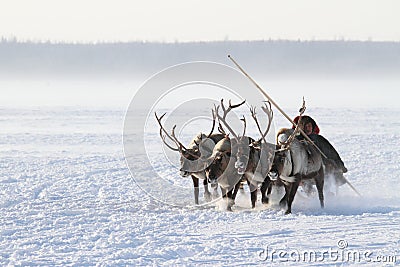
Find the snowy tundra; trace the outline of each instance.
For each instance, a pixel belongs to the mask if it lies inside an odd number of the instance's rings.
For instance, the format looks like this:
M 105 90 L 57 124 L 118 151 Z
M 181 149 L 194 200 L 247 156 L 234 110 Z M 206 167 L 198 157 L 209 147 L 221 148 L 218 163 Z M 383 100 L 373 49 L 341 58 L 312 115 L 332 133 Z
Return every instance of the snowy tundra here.
M 1 131 L 0 146 L 0 266 L 162 266 L 247 266 L 251 265 L 270 266 L 277 265 L 320 266 L 368 264 L 372 266 L 400 265 L 400 164 L 400 134 L 399 109 L 309 109 L 308 113 L 317 119 L 323 135 L 331 141 L 340 153 L 349 171 L 346 176 L 363 196 L 359 197 L 346 185 L 340 187 L 338 195 L 326 195 L 325 209 L 320 209 L 317 197 L 306 198 L 297 194 L 292 209 L 294 214 L 284 215 L 284 210 L 273 206 L 264 206 L 257 200 L 256 209 L 252 210 L 247 188 L 240 192 L 232 212 L 222 211 L 215 205 L 186 208 L 163 204 L 144 193 L 135 182 L 125 162 L 122 141 L 122 130 L 125 111 L 121 109 L 64 107 L 20 108 L 0 108 Z M 137 154 L 135 174 L 157 183 L 152 171 L 143 167 L 146 154 Z M 161 163 L 156 167 L 174 180 L 191 185 L 191 179 L 181 177 L 175 169 Z M 160 144 L 160 139 L 156 133 L 152 139 L 155 150 Z M 277 126 L 288 126 L 287 121 L 277 118 Z M 188 201 L 193 201 L 192 189 L 189 185 Z

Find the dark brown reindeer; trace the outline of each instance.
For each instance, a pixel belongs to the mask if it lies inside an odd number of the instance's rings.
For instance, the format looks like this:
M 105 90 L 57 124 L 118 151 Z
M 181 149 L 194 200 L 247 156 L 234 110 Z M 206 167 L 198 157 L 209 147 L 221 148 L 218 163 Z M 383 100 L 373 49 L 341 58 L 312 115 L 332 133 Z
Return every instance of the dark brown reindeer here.
M 250 108 L 250 111 L 259 131 L 261 137 L 256 141 L 249 143 L 247 139 L 238 139 L 237 145 L 237 150 L 235 166 L 239 174 L 243 174 L 247 180 L 251 185 L 251 190 L 255 190 L 260 187 L 260 190 L 262 198 L 262 203 L 267 204 L 268 202 L 268 198 L 266 192 L 268 189 L 268 195 L 271 191 L 270 181 L 268 177 L 268 173 L 271 167 L 276 146 L 273 144 L 267 142 L 265 138 L 270 129 L 273 118 L 273 113 L 270 102 L 261 108 L 266 114 L 268 118 L 268 122 L 265 132 L 262 131 L 256 116 L 256 108 Z M 256 207 L 255 206 L 257 194 L 251 194 L 252 208 Z
M 199 180 L 202 179 L 204 187 L 204 196 L 207 202 L 211 200 L 211 194 L 208 189 L 208 184 L 204 169 L 205 169 L 204 159 L 208 158 L 211 154 L 216 143 L 225 137 L 223 134 L 213 134 L 215 126 L 215 116 L 213 111 L 213 124 L 210 133 L 207 135 L 200 133 L 192 140 L 187 148 L 177 139 L 175 132 L 176 124 L 172 129 L 171 135 L 166 131 L 161 122 L 161 121 L 165 115 L 165 113 L 159 118 L 156 113 L 155 116 L 160 127 L 160 135 L 165 145 L 172 150 L 180 153 L 180 175 L 183 177 L 191 176 L 193 182 L 195 203 L 197 206 L 199 203 Z M 170 141 L 174 142 L 174 146 L 170 145 L 166 140 L 167 136 Z M 214 188 L 216 194 L 217 188 Z
M 243 134 L 239 137 L 226 121 L 226 116 L 233 108 L 244 104 L 244 102 L 237 105 L 233 105 L 229 101 L 229 107 L 225 108 L 222 99 L 220 107 L 215 107 L 215 114 L 218 118 L 220 123 L 220 132 L 222 128 L 221 122 L 229 131 L 229 133 L 234 137 L 230 138 L 226 138 L 220 141 L 214 148 L 206 173 L 208 179 L 210 183 L 218 183 L 225 194 L 224 197 L 228 199 L 228 210 L 230 210 L 234 202 L 236 195 L 241 183 L 242 179 L 246 180 L 251 192 L 251 198 L 252 206 L 254 209 L 257 196 L 257 183 L 251 179 L 255 177 L 246 175 L 245 172 L 238 171 L 238 167 L 241 168 L 236 163 L 238 154 L 244 157 L 250 145 L 256 141 L 249 137 L 245 136 L 246 126 L 246 121 L 243 117 L 244 127 Z M 219 113 L 219 108 L 221 108 L 223 112 L 222 117 Z M 264 172 L 267 174 L 268 170 Z
M 212 187 L 220 186 L 222 193 L 222 197 L 227 203 L 227 210 L 231 212 L 231 207 L 233 206 L 236 194 L 240 186 L 242 178 L 242 175 L 238 175 L 234 167 L 234 158 L 232 158 L 231 142 L 230 138 L 227 136 L 218 142 L 214 147 L 213 152 L 208 161 L 206 170 L 206 174 L 208 181 Z
M 271 169 L 268 175 L 271 180 L 282 182 L 285 187 L 285 194 L 280 203 L 282 206 L 287 204 L 287 209 L 285 214 L 291 213 L 291 207 L 299 185 L 304 180 L 314 179 L 315 181 L 319 197 L 321 208 L 324 208 L 324 197 L 323 193 L 324 181 L 324 173 L 322 157 L 319 151 L 311 144 L 305 141 L 300 141 L 295 137 L 298 130 L 296 126 L 296 129 L 279 129 L 277 136 L 277 141 L 279 150 L 275 152 L 273 164 Z

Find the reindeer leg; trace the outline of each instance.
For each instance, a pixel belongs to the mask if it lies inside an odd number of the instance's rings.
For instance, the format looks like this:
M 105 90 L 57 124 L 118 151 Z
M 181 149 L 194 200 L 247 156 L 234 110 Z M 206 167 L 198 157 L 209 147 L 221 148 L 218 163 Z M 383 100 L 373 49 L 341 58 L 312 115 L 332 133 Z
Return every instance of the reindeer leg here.
M 252 208 L 255 208 L 255 204 L 257 199 L 257 188 L 251 184 L 249 180 L 246 180 L 249 188 L 250 190 L 251 200 Z
M 199 179 L 196 177 L 192 175 L 191 176 L 193 181 L 194 189 L 195 204 L 198 205 L 199 203 Z
M 227 190 L 221 187 L 222 197 L 222 198 L 226 198 L 227 196 Z
M 257 198 L 257 189 L 251 192 L 251 198 L 252 208 L 254 209 L 256 204 Z
M 218 187 L 217 185 L 214 189 L 213 187 L 212 198 L 213 199 L 215 199 L 219 197 L 218 191 Z
M 240 190 L 241 184 L 241 179 L 235 186 L 233 190 L 232 198 L 233 202 L 234 204 L 235 202 L 235 201 L 239 188 Z
M 221 187 L 222 196 L 222 200 L 226 202 L 227 202 L 227 211 L 232 211 L 231 207 L 232 207 L 231 201 L 232 195 L 232 190 L 228 191 L 225 189 Z
M 285 192 L 285 194 L 280 201 L 279 204 L 280 207 L 285 207 L 288 201 L 287 202 L 289 194 L 291 188 L 291 184 L 284 184 Z
M 207 179 L 205 179 L 203 180 L 204 190 L 204 197 L 207 202 L 211 201 L 211 193 L 209 192 Z
M 228 191 L 226 195 L 227 197 L 226 196 L 227 202 L 227 209 L 228 211 L 232 211 L 232 207 L 234 204 L 233 191 L 234 191 L 236 187 L 236 185 L 234 189 Z
M 318 190 L 318 194 L 320 202 L 321 208 L 324 208 L 324 196 L 323 192 L 324 184 L 324 175 L 323 168 L 321 168 L 317 177 L 315 178 L 317 190 Z
M 292 183 L 291 182 L 290 190 L 287 201 L 288 207 L 285 213 L 285 214 L 289 214 L 291 213 L 291 209 L 292 203 L 297 192 L 298 187 L 300 183 L 300 179 L 296 180 L 296 182 Z
M 264 204 L 268 204 L 269 200 L 268 196 L 271 192 L 272 188 L 272 185 L 270 180 L 267 176 L 263 182 L 261 188 L 260 188 L 262 199 L 262 203 Z M 267 191 L 268 189 L 268 193 Z
M 244 187 L 242 181 L 240 181 L 239 186 L 239 188 L 243 194 L 244 191 Z

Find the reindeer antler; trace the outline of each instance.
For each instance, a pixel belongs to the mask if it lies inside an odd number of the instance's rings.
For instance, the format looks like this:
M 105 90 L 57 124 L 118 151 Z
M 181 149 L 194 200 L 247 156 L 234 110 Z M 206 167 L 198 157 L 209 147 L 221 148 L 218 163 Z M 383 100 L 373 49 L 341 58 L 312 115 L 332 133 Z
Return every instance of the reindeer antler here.
M 175 131 L 176 125 L 174 125 L 172 131 L 171 135 L 167 132 L 161 122 L 161 121 L 166 114 L 165 112 L 161 117 L 158 117 L 156 112 L 155 111 L 155 116 L 158 123 L 160 127 L 160 136 L 167 147 L 174 151 L 177 151 L 182 152 L 183 148 L 185 150 L 187 150 L 183 145 L 176 137 L 175 135 Z M 177 147 L 178 148 L 175 148 L 170 145 L 166 142 L 166 137 L 167 137 L 173 142 L 174 142 Z M 164 135 L 162 134 L 164 131 Z
M 263 140 L 265 144 L 266 143 L 267 143 L 265 138 L 268 133 L 270 129 L 273 118 L 273 113 L 272 109 L 271 104 L 269 101 L 265 101 L 265 106 L 262 106 L 262 110 L 267 114 L 268 118 L 268 123 L 267 128 L 263 133 L 262 131 L 256 115 L 256 109 L 255 107 L 251 107 L 250 110 L 253 120 L 254 119 L 261 137 L 259 140 Z M 268 106 L 267 104 L 268 102 Z
M 245 135 L 247 125 L 246 120 L 243 114 L 243 118 L 240 120 L 243 121 L 244 125 L 244 127 L 242 137 L 246 136 Z
M 216 115 L 213 109 L 212 108 L 212 113 L 213 121 L 212 128 L 210 132 L 207 136 L 207 138 L 211 138 L 210 137 L 212 134 L 214 130 L 215 126 L 216 119 Z
M 174 139 L 179 146 L 181 150 L 183 148 L 185 150 L 187 150 L 185 146 L 184 148 L 184 146 L 177 138 L 175 134 L 175 130 L 176 126 L 175 124 L 172 129 L 172 133 L 171 134 Z
M 285 142 L 281 142 L 282 146 L 287 147 L 289 147 L 298 133 L 299 132 L 299 128 L 302 117 L 306 109 L 304 97 L 303 96 L 303 101 L 302 106 L 299 110 L 299 119 L 295 128 L 293 132 L 288 138 Z
M 223 129 L 221 122 L 226 126 L 231 134 L 236 138 L 238 138 L 238 136 L 229 125 L 226 121 L 226 117 L 229 112 L 234 108 L 236 108 L 244 104 L 246 100 L 238 104 L 234 105 L 231 104 L 231 100 L 229 100 L 229 107 L 227 108 L 226 109 L 223 103 L 223 99 L 221 99 L 221 105 L 219 106 L 215 106 L 215 113 L 219 120 L 219 125 L 218 130 L 222 133 L 226 134 L 226 133 Z M 219 114 L 219 107 L 221 107 L 223 114 L 221 117 Z
M 303 101 L 302 106 L 299 110 L 300 116 L 302 116 L 302 113 L 303 115 L 306 109 L 304 95 L 303 97 Z

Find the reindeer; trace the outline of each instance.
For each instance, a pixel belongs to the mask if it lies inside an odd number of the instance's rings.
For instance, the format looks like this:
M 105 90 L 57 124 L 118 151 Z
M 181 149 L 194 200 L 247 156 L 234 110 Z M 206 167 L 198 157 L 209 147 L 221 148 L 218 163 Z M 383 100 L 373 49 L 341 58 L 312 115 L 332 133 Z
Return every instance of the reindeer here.
M 215 188 L 218 184 L 221 189 L 223 199 L 227 200 L 227 210 L 230 211 L 235 199 L 236 195 L 241 183 L 242 175 L 238 174 L 234 167 L 234 158 L 232 157 L 231 142 L 230 138 L 227 136 L 218 142 L 215 146 L 213 150 L 212 154 L 207 161 L 206 175 L 209 183 Z
M 229 108 L 225 108 L 222 99 L 219 107 L 215 107 L 215 114 L 218 118 L 220 122 L 219 130 L 224 132 L 221 123 L 225 125 L 225 126 L 233 136 L 232 138 L 226 138 L 220 141 L 214 148 L 206 173 L 210 183 L 218 183 L 222 189 L 227 193 L 223 195 L 230 201 L 228 204 L 228 210 L 230 210 L 232 204 L 233 204 L 242 179 L 246 180 L 250 189 L 252 206 L 254 209 L 257 196 L 257 182 L 253 175 L 249 175 L 242 166 L 237 163 L 237 159 L 238 155 L 242 158 L 246 157 L 246 164 L 249 156 L 249 144 L 256 144 L 255 140 L 250 137 L 245 137 L 246 125 L 246 121 L 243 117 L 244 127 L 243 134 L 239 137 L 226 121 L 226 116 L 233 108 L 244 104 L 244 101 L 238 105 L 233 105 L 229 101 Z M 222 107 L 223 115 L 219 115 L 219 108 Z M 270 169 L 266 169 L 264 178 Z M 261 182 L 265 179 L 257 177 Z M 252 158 L 252 162 L 256 160 Z
M 175 132 L 176 124 L 172 129 L 171 135 L 166 131 L 161 122 L 161 121 L 165 115 L 165 113 L 159 118 L 155 112 L 155 116 L 160 127 L 160 135 L 165 145 L 172 150 L 180 153 L 180 175 L 183 177 L 191 176 L 193 182 L 195 203 L 197 206 L 199 203 L 199 179 L 203 179 L 204 191 L 204 196 L 207 202 L 211 200 L 211 194 L 208 189 L 208 182 L 205 174 L 204 159 L 209 157 L 212 153 L 214 145 L 219 141 L 224 138 L 224 134 L 213 134 L 215 126 L 215 117 L 213 112 L 213 124 L 210 133 L 207 135 L 200 133 L 192 140 L 187 148 L 177 139 Z M 172 146 L 166 142 L 166 136 L 174 143 L 175 147 Z M 217 194 L 216 189 L 218 188 L 214 187 L 214 194 Z
M 283 207 L 287 202 L 287 209 L 285 214 L 290 214 L 293 201 L 299 185 L 301 181 L 311 179 L 315 180 L 321 207 L 322 209 L 324 206 L 324 197 L 323 193 L 324 181 L 324 167 L 321 154 L 313 145 L 305 141 L 300 141 L 295 137 L 298 131 L 298 125 L 295 130 L 282 128 L 278 131 L 277 140 L 279 150 L 275 152 L 272 167 L 268 175 L 271 180 L 282 182 L 285 187 L 285 195 L 280 202 Z
M 268 173 L 271 167 L 274 153 L 276 146 L 273 144 L 266 142 L 265 138 L 269 131 L 273 118 L 273 113 L 270 102 L 266 102 L 270 105 L 265 104 L 261 109 L 268 115 L 268 124 L 266 130 L 263 132 L 257 119 L 256 112 L 254 107 L 250 108 L 250 111 L 260 133 L 261 137 L 256 141 L 249 142 L 249 140 L 241 138 L 237 138 L 237 150 L 235 166 L 237 170 L 238 174 L 243 174 L 248 182 L 251 184 L 250 188 L 251 192 L 255 191 L 259 186 L 262 197 L 261 199 L 263 204 L 268 204 L 269 200 L 266 194 L 268 188 L 268 194 L 271 192 L 270 181 L 268 177 Z M 255 208 L 255 204 L 257 196 L 255 193 L 251 195 L 252 208 Z

